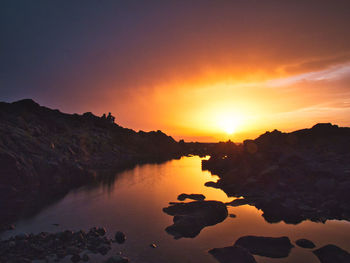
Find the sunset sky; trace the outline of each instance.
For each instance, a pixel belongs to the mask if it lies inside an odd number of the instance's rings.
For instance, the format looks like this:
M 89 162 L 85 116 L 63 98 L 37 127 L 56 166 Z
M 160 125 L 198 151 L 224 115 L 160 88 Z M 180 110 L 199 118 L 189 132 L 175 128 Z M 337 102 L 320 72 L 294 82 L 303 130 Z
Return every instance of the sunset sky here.
M 241 141 L 246 138 L 254 138 L 261 133 L 276 128 L 283 131 L 289 131 L 311 126 L 318 122 L 330 122 L 343 126 L 350 126 L 350 0 L 322 1 L 277 1 L 246 0 L 238 1 L 109 1 L 105 0 L 87 1 L 24 1 L 9 0 L 1 1 L 0 16 L 0 100 L 9 102 L 25 98 L 32 98 L 40 104 L 69 113 L 81 113 L 90 111 L 97 115 L 111 111 L 119 125 L 137 130 L 161 130 L 177 139 L 204 141 L 228 140 Z

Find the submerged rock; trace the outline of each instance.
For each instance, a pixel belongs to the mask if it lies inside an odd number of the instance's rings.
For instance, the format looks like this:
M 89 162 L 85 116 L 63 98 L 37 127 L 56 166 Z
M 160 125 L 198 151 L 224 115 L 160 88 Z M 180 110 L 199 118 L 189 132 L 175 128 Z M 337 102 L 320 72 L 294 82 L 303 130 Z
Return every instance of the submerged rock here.
M 180 201 L 183 201 L 187 199 L 190 199 L 198 201 L 203 201 L 205 198 L 205 196 L 201 194 L 187 194 L 183 193 L 179 195 L 177 199 Z
M 307 239 L 299 239 L 295 242 L 299 247 L 306 248 L 314 248 L 315 246 L 315 244 L 311 241 Z
M 217 248 L 211 249 L 209 252 L 213 257 L 221 263 L 256 263 L 256 261 L 250 252 L 246 249 L 242 247 L 236 246 L 229 246 L 231 247 Z
M 204 227 L 214 225 L 221 222 L 228 216 L 228 212 L 225 204 L 221 202 L 217 201 L 193 201 L 195 202 L 183 203 L 177 203 L 163 209 L 163 212 L 175 217 L 173 219 L 174 224 L 166 228 L 166 232 L 174 236 L 175 240 L 176 239 L 184 237 L 191 238 L 197 236 Z
M 319 259 L 321 263 L 349 263 L 350 261 L 350 254 L 346 251 L 334 245 L 330 244 L 329 244 L 318 249 L 313 251 L 313 252 Z
M 288 237 L 271 237 L 249 236 L 244 236 L 235 241 L 235 246 L 243 247 L 249 250 L 251 254 L 258 255 L 273 258 L 283 258 L 288 256 L 293 246 L 290 241 Z

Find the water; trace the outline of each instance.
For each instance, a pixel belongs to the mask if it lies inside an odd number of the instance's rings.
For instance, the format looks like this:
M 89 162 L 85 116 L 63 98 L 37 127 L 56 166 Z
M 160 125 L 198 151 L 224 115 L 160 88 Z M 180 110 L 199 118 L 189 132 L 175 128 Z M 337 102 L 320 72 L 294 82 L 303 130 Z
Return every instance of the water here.
M 174 160 L 161 164 L 149 164 L 137 166 L 133 169 L 117 174 L 116 179 L 108 184 L 102 184 L 95 186 L 84 187 L 71 192 L 62 199 L 31 217 L 20 219 L 16 224 L 16 229 L 2 234 L 1 239 L 20 233 L 37 233 L 42 231 L 53 232 L 69 229 L 74 230 L 82 229 L 87 230 L 94 226 L 104 226 L 111 238 L 117 229 L 123 231 L 127 236 L 127 242 L 122 245 L 115 244 L 106 257 L 120 251 L 130 258 L 131 262 L 141 263 L 168 262 L 195 262 L 208 263 L 217 261 L 207 251 L 215 247 L 222 247 L 231 245 L 240 237 L 245 235 L 282 236 L 288 236 L 294 244 L 295 239 L 304 238 L 310 239 L 316 244 L 317 248 L 327 244 L 335 244 L 350 252 L 350 222 L 331 220 L 324 224 L 305 221 L 297 225 L 290 225 L 283 223 L 269 224 L 262 218 L 262 212 L 251 206 L 229 207 L 229 213 L 237 214 L 236 218 L 228 218 L 217 225 L 204 228 L 196 238 L 175 240 L 165 232 L 165 228 L 172 224 L 172 217 L 162 212 L 162 208 L 167 207 L 169 202 L 176 201 L 178 195 L 182 193 L 200 193 L 205 195 L 208 200 L 231 201 L 222 190 L 203 186 L 205 182 L 218 180 L 207 171 L 201 171 L 201 159 L 197 157 L 184 157 L 179 160 Z M 255 256 L 258 263 L 272 262 L 281 263 L 304 262 L 315 263 L 319 262 L 310 250 L 294 247 L 287 258 L 277 259 Z M 151 243 L 158 244 L 156 249 L 150 247 Z M 103 259 L 92 256 L 92 260 L 100 261 Z M 58 222 L 59 226 L 51 225 Z

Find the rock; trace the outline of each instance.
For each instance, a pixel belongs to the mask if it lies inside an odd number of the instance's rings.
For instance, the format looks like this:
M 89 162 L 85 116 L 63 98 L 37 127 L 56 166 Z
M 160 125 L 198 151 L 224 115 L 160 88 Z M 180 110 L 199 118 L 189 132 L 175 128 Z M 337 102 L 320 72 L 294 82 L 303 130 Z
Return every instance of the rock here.
M 72 256 L 71 259 L 72 262 L 79 262 L 81 260 L 81 256 L 80 258 L 79 254 L 76 254 Z
M 257 255 L 274 258 L 283 258 L 288 256 L 293 245 L 291 243 L 288 237 L 270 237 L 248 236 L 243 236 L 236 241 L 235 244 L 237 246 L 243 247 L 249 250 L 251 254 Z
M 237 216 L 236 215 L 231 213 L 231 214 L 228 215 L 232 218 L 236 218 Z
M 216 182 L 210 181 L 206 182 L 204 185 L 207 187 L 219 188 Z
M 314 248 L 315 246 L 315 245 L 312 241 L 305 239 L 299 239 L 295 242 L 299 247 L 306 248 Z
M 221 263 L 256 263 L 256 261 L 250 252 L 246 249 L 241 247 L 235 246 L 229 246 L 231 247 L 217 248 L 211 249 L 209 252 L 213 257 Z
M 11 248 L 16 246 L 16 242 L 14 241 L 10 241 L 8 245 L 9 245 L 10 249 Z
M 175 240 L 182 237 L 188 237 L 192 238 L 198 235 L 203 228 L 207 226 L 214 225 L 223 221 L 228 215 L 227 209 L 224 203 L 217 201 L 193 201 L 195 202 L 183 203 L 178 203 L 162 209 L 164 212 L 175 217 L 173 219 L 174 224 L 166 228 L 166 232 L 174 236 Z
M 180 194 L 177 199 L 180 201 L 183 201 L 187 199 L 190 199 L 198 201 L 203 201 L 205 198 L 205 196 L 201 194 L 188 194 L 182 193 L 184 194 Z
M 236 199 L 228 203 L 226 203 L 226 205 L 233 206 L 235 207 L 249 204 L 249 201 L 243 198 L 239 199 Z
M 90 261 L 88 260 L 90 259 L 88 255 L 89 254 L 83 254 L 82 259 L 84 262 Z
M 149 245 L 151 246 L 149 247 L 153 248 L 157 248 L 157 245 L 153 243 Z
M 96 231 L 99 235 L 103 236 L 107 233 L 106 232 L 105 228 L 101 227 L 96 230 Z
M 71 247 L 68 247 L 66 251 L 67 253 L 68 254 L 73 255 L 78 254 L 80 253 L 80 249 L 74 246 L 69 246 Z
M 115 239 L 117 243 L 121 244 L 125 242 L 126 241 L 126 237 L 124 233 L 120 231 L 117 231 L 115 235 Z
M 113 256 L 109 258 L 105 261 L 103 262 L 106 263 L 129 263 L 129 259 L 125 257 L 123 257 L 119 255 L 114 255 L 116 256 Z
M 111 248 L 110 246 L 102 244 L 103 245 L 100 245 L 97 249 L 98 252 L 103 255 L 106 255 Z
M 330 244 L 313 251 L 313 253 L 317 256 L 321 263 L 349 263 L 350 261 L 350 254 L 346 251 L 334 245 Z

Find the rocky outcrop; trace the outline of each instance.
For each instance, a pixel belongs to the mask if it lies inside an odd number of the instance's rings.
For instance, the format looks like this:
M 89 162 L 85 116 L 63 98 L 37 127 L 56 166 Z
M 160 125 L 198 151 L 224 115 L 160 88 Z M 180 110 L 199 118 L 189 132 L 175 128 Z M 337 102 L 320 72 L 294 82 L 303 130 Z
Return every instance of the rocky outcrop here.
M 27 99 L 11 103 L 0 103 L 0 205 L 4 211 L 15 209 L 23 203 L 35 199 L 46 199 L 64 193 L 73 187 L 92 181 L 107 174 L 114 174 L 118 170 L 142 162 L 164 161 L 182 155 L 181 148 L 177 142 L 160 131 L 152 132 L 137 132 L 122 127 L 114 123 L 113 116 L 107 117 L 98 117 L 89 112 L 81 115 L 75 114 L 66 114 L 59 111 L 43 107 L 31 100 Z
M 255 206 L 263 211 L 263 217 L 269 222 L 278 222 L 282 220 L 288 223 L 296 224 L 307 219 L 318 222 L 323 222 L 328 219 L 338 219 L 350 221 L 350 168 L 350 128 L 342 128 L 328 123 L 318 124 L 311 128 L 288 133 L 283 133 L 279 131 L 268 132 L 253 140 L 247 140 L 241 145 L 234 146 L 235 152 L 212 155 L 210 159 L 202 161 L 202 167 L 219 176 L 220 180 L 216 183 L 211 183 L 206 185 L 223 189 L 229 196 L 244 197 L 238 201 L 234 201 L 232 205 L 246 203 Z
M 89 261 L 89 257 L 88 254 L 95 254 L 106 255 L 111 249 L 112 243 L 114 240 L 107 238 L 105 234 L 106 232 L 104 228 L 97 228 L 95 227 L 86 232 L 82 230 L 74 232 L 68 230 L 56 233 L 52 233 L 42 232 L 38 234 L 24 234 L 18 235 L 7 240 L 0 241 L 0 262 L 31 262 L 34 260 L 47 260 L 50 258 L 59 261 L 67 257 L 73 262 Z M 126 258 L 120 257 L 125 260 L 119 262 L 128 262 Z
M 228 216 L 228 212 L 225 204 L 221 202 L 217 201 L 193 201 L 195 202 L 183 203 L 174 203 L 170 206 L 162 209 L 164 212 L 172 216 L 174 216 L 173 220 L 174 224 L 166 228 L 166 232 L 174 236 L 175 240 L 184 237 L 189 238 L 193 238 L 197 236 L 203 228 L 220 223 Z

